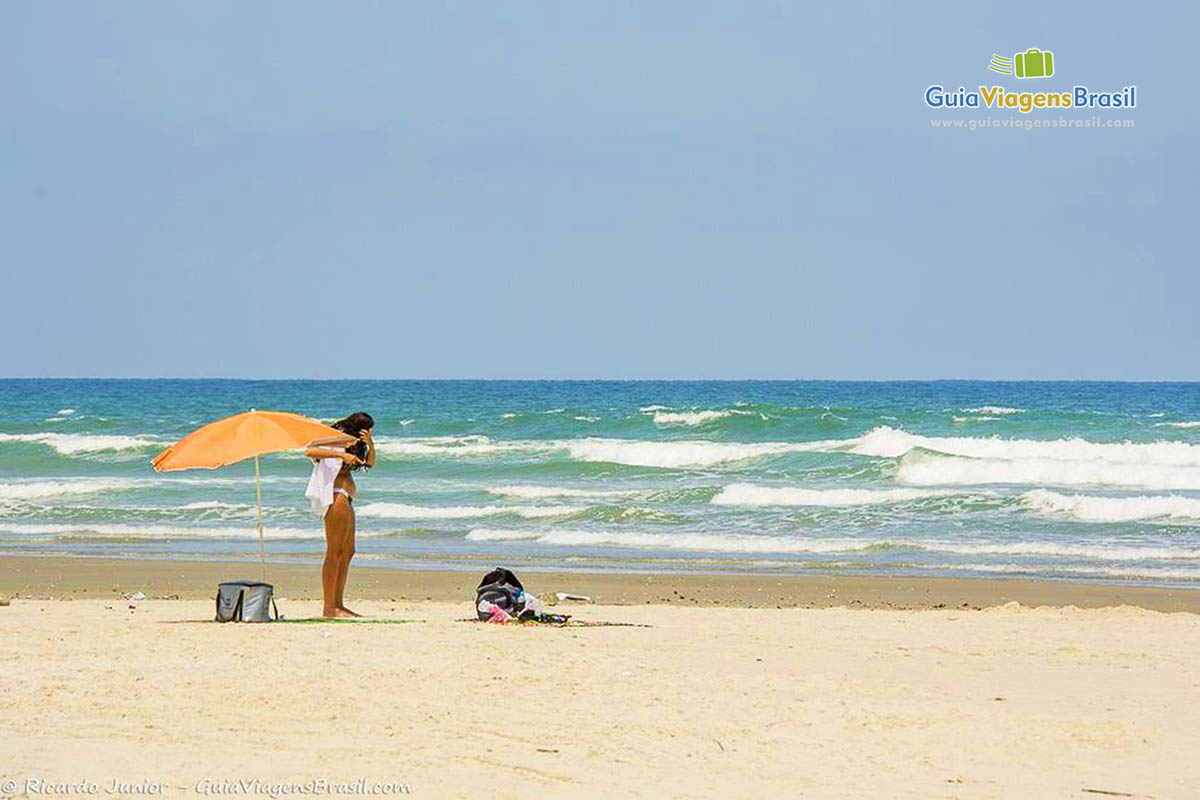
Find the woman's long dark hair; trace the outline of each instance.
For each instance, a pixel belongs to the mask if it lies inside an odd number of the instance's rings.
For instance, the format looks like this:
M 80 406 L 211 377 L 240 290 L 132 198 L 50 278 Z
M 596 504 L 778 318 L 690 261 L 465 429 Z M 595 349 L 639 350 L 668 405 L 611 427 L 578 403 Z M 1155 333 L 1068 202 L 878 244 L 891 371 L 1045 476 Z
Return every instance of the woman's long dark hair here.
M 373 429 L 375 422 L 372 416 L 361 410 L 331 424 L 332 427 L 348 435 L 359 437 L 363 431 Z M 358 438 L 357 441 L 345 447 L 346 452 L 356 455 L 361 461 L 365 462 L 368 452 L 367 443 Z M 357 469 L 366 465 L 364 464 L 352 469 Z

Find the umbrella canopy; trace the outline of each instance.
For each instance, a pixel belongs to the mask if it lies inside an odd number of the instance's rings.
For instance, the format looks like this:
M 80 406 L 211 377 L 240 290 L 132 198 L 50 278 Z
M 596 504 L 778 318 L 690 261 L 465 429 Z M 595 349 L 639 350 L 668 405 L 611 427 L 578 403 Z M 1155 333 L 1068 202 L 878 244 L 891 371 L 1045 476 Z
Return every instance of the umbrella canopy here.
M 263 538 L 262 495 L 259 455 L 296 449 L 313 444 L 350 443 L 354 437 L 301 415 L 285 412 L 253 410 L 222 419 L 198 429 L 164 451 L 152 460 L 153 467 L 158 472 L 198 468 L 214 469 L 254 457 L 257 513 L 256 517 L 260 562 L 265 577 L 265 548 Z
M 342 432 L 301 415 L 285 412 L 251 410 L 209 424 L 191 433 L 153 459 L 152 463 L 155 470 L 160 472 L 196 468 L 214 469 L 260 455 L 305 447 L 315 442 L 349 442 L 354 440 Z

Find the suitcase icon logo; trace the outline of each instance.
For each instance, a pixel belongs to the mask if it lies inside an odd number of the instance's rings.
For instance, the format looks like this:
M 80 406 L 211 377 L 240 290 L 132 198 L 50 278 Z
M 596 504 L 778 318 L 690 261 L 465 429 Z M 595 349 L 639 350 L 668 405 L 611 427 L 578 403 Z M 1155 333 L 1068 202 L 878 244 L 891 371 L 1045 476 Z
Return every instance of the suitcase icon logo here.
M 1054 60 L 1052 51 L 1043 51 L 1036 48 L 1031 48 L 1023 53 L 1017 53 L 1011 58 L 993 54 L 989 67 L 992 71 L 1004 74 L 1014 75 L 1020 79 L 1050 77 L 1054 75 Z

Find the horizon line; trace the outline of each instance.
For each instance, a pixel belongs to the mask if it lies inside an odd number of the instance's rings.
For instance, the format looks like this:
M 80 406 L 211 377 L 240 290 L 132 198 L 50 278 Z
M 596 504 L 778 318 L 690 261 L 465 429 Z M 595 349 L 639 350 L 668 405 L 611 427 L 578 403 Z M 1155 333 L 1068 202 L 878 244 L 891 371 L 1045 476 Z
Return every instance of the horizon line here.
M 296 376 L 290 377 L 177 376 L 0 376 L 0 381 L 196 381 L 265 382 L 305 381 L 310 382 L 429 382 L 594 383 L 966 383 L 1112 383 L 1139 384 L 1200 384 L 1200 379 L 1158 378 L 950 378 L 761 378 L 613 378 L 447 377 L 372 377 L 368 378 Z

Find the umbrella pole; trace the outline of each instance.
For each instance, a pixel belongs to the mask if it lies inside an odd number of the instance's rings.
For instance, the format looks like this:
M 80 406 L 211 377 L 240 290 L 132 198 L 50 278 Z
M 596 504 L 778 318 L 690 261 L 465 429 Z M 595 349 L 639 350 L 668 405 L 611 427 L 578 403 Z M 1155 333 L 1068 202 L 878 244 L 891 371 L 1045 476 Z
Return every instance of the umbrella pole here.
M 259 456 L 255 455 L 255 466 L 256 495 L 257 517 L 257 524 L 256 522 L 259 549 L 260 563 L 262 574 L 262 578 L 264 582 L 266 578 L 265 569 L 265 552 L 263 528 L 262 495 Z

